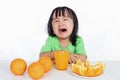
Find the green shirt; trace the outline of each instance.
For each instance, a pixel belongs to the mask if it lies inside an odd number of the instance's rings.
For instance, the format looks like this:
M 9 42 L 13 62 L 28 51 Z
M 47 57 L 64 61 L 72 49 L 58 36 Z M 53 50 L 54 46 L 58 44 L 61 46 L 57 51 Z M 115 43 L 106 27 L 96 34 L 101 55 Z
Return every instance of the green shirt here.
M 70 41 L 69 45 L 64 48 L 61 46 L 57 37 L 53 37 L 49 36 L 46 41 L 45 45 L 42 46 L 40 53 L 47 52 L 51 52 L 57 50 L 66 50 L 70 52 L 70 53 L 77 54 L 82 54 L 86 55 L 85 48 L 84 50 L 84 45 L 83 41 L 81 37 L 77 37 L 76 42 L 76 46 L 72 45 L 72 44 Z

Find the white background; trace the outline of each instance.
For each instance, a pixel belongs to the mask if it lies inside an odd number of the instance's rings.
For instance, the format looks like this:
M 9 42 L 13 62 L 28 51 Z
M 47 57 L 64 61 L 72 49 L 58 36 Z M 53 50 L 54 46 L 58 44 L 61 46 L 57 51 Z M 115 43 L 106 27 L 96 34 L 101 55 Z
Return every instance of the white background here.
M 78 34 L 83 38 L 85 45 L 85 47 L 87 54 L 89 60 L 120 60 L 120 9 L 119 0 L 0 0 L 0 60 L 11 60 L 17 57 L 20 57 L 26 60 L 37 60 L 39 57 L 39 53 L 42 46 L 43 44 L 44 46 L 45 41 L 48 36 L 46 31 L 46 27 L 48 19 L 53 9 L 58 6 L 67 6 L 73 9 L 76 13 L 78 17 L 79 23 L 79 32 Z

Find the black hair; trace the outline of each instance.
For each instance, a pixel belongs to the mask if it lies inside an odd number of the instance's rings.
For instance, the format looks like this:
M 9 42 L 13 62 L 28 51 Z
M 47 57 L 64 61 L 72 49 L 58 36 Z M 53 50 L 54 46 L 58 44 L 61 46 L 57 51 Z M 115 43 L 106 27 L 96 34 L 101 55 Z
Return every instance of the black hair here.
M 78 26 L 79 26 L 77 17 L 75 12 L 71 9 L 65 6 L 61 7 L 56 7 L 52 12 L 48 21 L 48 25 L 47 28 L 49 36 L 56 36 L 53 31 L 52 23 L 53 17 L 54 12 L 56 17 L 61 16 L 65 16 L 65 12 L 67 12 L 68 16 L 73 20 L 74 26 L 72 33 L 70 36 L 70 39 L 69 40 L 71 41 L 72 45 L 76 46 L 74 45 L 76 45 L 76 41 L 78 30 Z

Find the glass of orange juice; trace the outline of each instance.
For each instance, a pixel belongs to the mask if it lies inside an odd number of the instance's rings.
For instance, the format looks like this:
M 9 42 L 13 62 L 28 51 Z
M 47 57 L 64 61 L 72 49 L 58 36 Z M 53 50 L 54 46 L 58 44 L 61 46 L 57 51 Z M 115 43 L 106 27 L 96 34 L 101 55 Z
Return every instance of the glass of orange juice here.
M 69 54 L 69 52 L 67 51 L 60 50 L 56 50 L 54 53 L 55 60 L 56 66 L 57 69 L 60 70 L 66 70 L 68 66 Z

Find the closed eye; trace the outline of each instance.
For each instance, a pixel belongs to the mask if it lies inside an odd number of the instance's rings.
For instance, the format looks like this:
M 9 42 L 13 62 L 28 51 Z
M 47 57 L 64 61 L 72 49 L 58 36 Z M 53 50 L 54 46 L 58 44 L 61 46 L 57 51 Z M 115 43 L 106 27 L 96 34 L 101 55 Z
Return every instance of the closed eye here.
M 54 19 L 53 22 L 59 22 L 59 20 L 58 19 Z
M 64 21 L 65 21 L 69 19 L 65 18 Z

